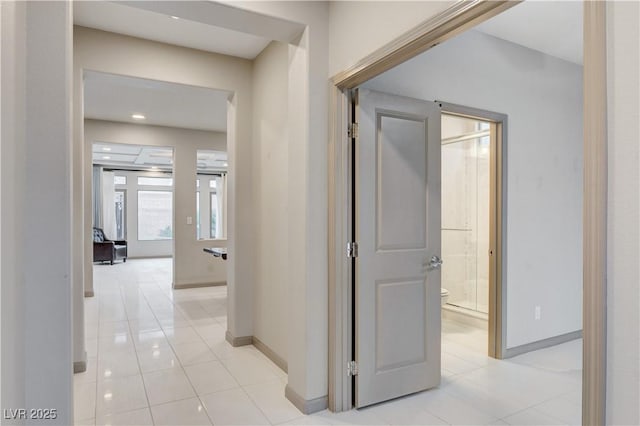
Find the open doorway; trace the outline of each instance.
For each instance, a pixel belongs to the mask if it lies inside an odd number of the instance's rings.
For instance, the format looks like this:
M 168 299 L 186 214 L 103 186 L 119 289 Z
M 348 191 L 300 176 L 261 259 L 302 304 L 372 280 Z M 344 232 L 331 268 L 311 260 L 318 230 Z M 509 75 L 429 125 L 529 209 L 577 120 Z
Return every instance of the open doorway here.
M 490 239 L 491 189 L 490 185 L 491 153 L 491 124 L 486 121 L 442 113 L 442 161 L 441 165 L 442 185 L 442 257 L 443 261 L 441 283 L 443 339 L 449 338 L 462 344 L 468 345 L 480 353 L 486 353 L 489 331 L 489 299 Z
M 503 255 L 506 248 L 506 209 L 502 199 L 506 189 L 504 171 L 508 169 L 503 153 L 507 151 L 507 115 L 480 109 L 440 102 L 442 110 L 442 247 L 444 263 L 441 290 L 442 303 L 443 337 L 465 345 L 481 354 L 500 359 L 505 356 L 503 319 L 506 311 L 504 299 L 503 277 L 505 273 Z
M 363 309 L 384 314 L 383 286 L 412 284 L 417 290 L 420 277 L 426 277 L 425 292 L 412 291 L 411 304 L 397 302 L 408 310 L 422 308 L 414 301 L 441 284 L 438 269 L 445 252 L 429 251 L 415 261 L 424 262 L 426 274 L 404 262 L 394 277 L 364 282 L 358 263 L 368 250 L 361 246 L 362 200 L 373 197 L 375 208 L 384 207 L 386 184 L 393 181 L 397 203 L 388 203 L 387 212 L 393 211 L 397 220 L 393 224 L 412 224 L 416 237 L 423 231 L 417 208 L 422 206 L 423 197 L 409 178 L 426 175 L 419 160 L 425 152 L 401 145 L 413 139 L 423 145 L 426 130 L 440 124 L 440 116 L 425 106 L 423 113 L 408 106 L 438 101 L 444 114 L 447 110 L 443 100 L 509 114 L 509 154 L 509 172 L 504 168 L 504 220 L 505 235 L 496 238 L 497 242 L 508 242 L 508 249 L 492 268 L 503 277 L 503 289 L 494 293 L 479 290 L 492 269 L 490 244 L 480 261 L 478 230 L 465 225 L 451 226 L 452 231 L 476 234 L 467 244 L 468 254 L 464 253 L 465 241 L 460 242 L 460 249 L 449 246 L 454 257 L 457 251 L 461 265 L 451 272 L 461 275 L 450 281 L 450 285 L 474 283 L 466 288 L 462 286 L 455 302 L 478 320 L 490 323 L 491 299 L 496 300 L 495 320 L 503 331 L 495 336 L 495 347 L 504 353 L 493 356 L 508 358 L 531 352 L 531 354 L 497 364 L 459 345 L 450 345 L 442 359 L 441 387 L 449 387 L 460 380 L 472 380 L 477 384 L 494 383 L 493 388 L 510 389 L 526 400 L 527 390 L 501 380 L 491 373 L 482 379 L 482 369 L 499 371 L 502 365 L 518 364 L 545 368 L 535 352 L 546 347 L 548 353 L 561 354 L 564 364 L 554 372 L 562 372 L 555 379 L 541 371 L 538 378 L 546 375 L 549 400 L 572 388 L 572 402 L 561 402 L 579 415 L 580 380 L 575 380 L 581 371 L 581 298 L 576 296 L 582 289 L 581 241 L 582 193 L 581 169 L 573 167 L 582 159 L 581 64 L 524 46 L 492 34 L 484 29 L 464 33 L 365 82 L 364 73 L 357 97 L 351 133 L 356 184 L 344 194 L 355 199 L 354 232 L 360 253 L 355 260 L 354 315 L 356 341 L 362 338 L 358 311 Z M 387 374 L 377 362 L 389 346 L 406 363 L 416 363 L 424 358 L 416 339 L 405 342 L 398 335 L 429 336 L 415 331 L 414 322 L 404 322 L 392 332 L 383 327 L 376 335 L 373 365 L 376 375 Z M 465 183 L 475 187 L 473 208 L 478 209 L 478 150 L 482 148 L 482 133 L 499 120 L 469 123 L 471 128 L 457 134 L 443 135 L 446 142 L 455 143 L 460 137 L 481 136 L 475 146 L 474 181 Z M 360 368 L 360 354 L 367 351 L 365 342 L 354 354 L 357 374 L 353 382 L 356 396 L 367 383 L 365 368 Z M 426 185 L 429 202 L 441 198 L 445 202 L 445 177 L 441 185 L 437 179 Z M 407 182 L 401 183 L 397 173 L 383 178 L 385 162 L 406 170 Z M 362 287 L 378 287 L 374 305 L 364 305 Z M 363 163 L 361 157 L 369 143 L 377 154 L 377 162 Z M 361 103 L 360 91 L 377 92 L 374 105 Z M 383 236 L 384 211 L 373 210 L 379 228 L 373 230 Z M 536 407 L 544 401 L 518 401 L 506 394 L 499 399 Z M 429 246 L 420 239 L 413 246 L 391 247 L 398 252 Z M 496 418 L 506 418 L 513 407 L 505 410 L 489 409 Z M 377 181 L 364 179 L 363 167 L 375 170 Z M 555 100 L 542 106 L 538 94 L 543 91 Z M 373 111 L 364 123 L 357 109 Z M 373 189 L 360 190 L 363 181 L 375 182 Z M 476 346 L 481 349 L 489 338 L 485 333 Z M 471 406 L 486 412 L 487 407 L 472 402 Z M 545 129 L 543 138 L 530 125 Z M 406 137 L 400 138 L 394 127 L 402 128 Z M 414 195 L 405 200 L 401 195 L 412 190 Z M 443 207 L 442 214 L 459 215 L 460 211 L 448 212 Z M 379 252 L 389 249 L 379 245 L 373 250 Z M 414 315 L 414 320 L 422 317 L 436 321 L 430 316 Z M 427 346 L 441 343 L 433 338 Z M 400 344 L 406 345 L 407 350 L 397 349 Z M 486 399 L 494 399 L 498 395 L 486 395 Z M 486 269 L 479 274 L 479 263 Z M 535 409 L 527 413 L 535 418 Z M 528 78 L 527 86 L 519 83 Z
M 226 263 L 214 261 L 202 250 L 210 239 L 216 240 L 218 245 L 226 246 L 226 176 L 228 168 L 227 155 L 227 101 L 230 93 L 226 91 L 94 71 L 84 71 L 84 125 L 85 143 L 92 153 L 92 220 L 98 240 L 106 238 L 108 242 L 94 241 L 94 248 L 115 241 L 126 247 L 115 253 L 113 261 L 102 256 L 94 257 L 94 262 L 123 263 L 128 259 L 155 259 L 170 258 L 165 281 L 178 288 L 226 283 Z M 208 199 L 201 206 L 201 195 Z M 200 223 L 206 218 L 208 225 Z M 217 221 L 217 227 L 210 226 Z
M 441 166 L 442 180 L 442 256 L 443 260 L 441 288 L 444 308 L 486 321 L 489 313 L 489 217 L 490 123 L 484 121 L 442 113 L 442 162 Z
M 127 258 L 173 258 L 173 148 L 93 142 L 93 185 L 92 189 L 94 228 L 94 264 L 126 262 Z M 112 240 L 114 246 L 126 246 L 120 254 L 116 248 L 110 257 L 106 248 Z
M 444 308 L 486 321 L 489 313 L 489 214 L 490 200 L 489 189 L 490 153 L 490 122 L 442 113 L 442 162 L 441 166 L 442 182 L 442 257 L 443 261 L 441 286 Z
M 287 252 L 288 199 L 288 109 L 274 108 L 274 99 L 287 99 L 289 54 L 287 43 L 255 43 L 245 59 L 129 38 L 123 42 L 121 36 L 78 27 L 73 35 L 79 45 L 76 62 L 84 75 L 98 69 L 115 76 L 143 80 L 147 90 L 165 84 L 220 93 L 225 111 L 218 116 L 205 109 L 182 115 L 183 120 L 195 117 L 221 118 L 226 130 L 226 145 L 218 146 L 210 129 L 163 123 L 149 125 L 129 124 L 127 138 L 130 143 L 173 147 L 173 265 L 169 275 L 149 265 L 123 281 L 113 277 L 104 284 L 121 290 L 106 304 L 101 303 L 101 294 L 86 300 L 87 344 L 90 362 L 87 376 L 91 376 L 91 361 L 98 362 L 97 395 L 90 387 L 76 388 L 78 419 L 102 417 L 138 407 L 159 422 L 165 418 L 156 406 L 201 397 L 197 415 L 202 423 L 228 423 L 231 415 L 252 423 L 264 423 L 264 416 L 240 388 L 269 380 L 267 395 L 277 395 L 286 407 L 286 419 L 277 413 L 280 422 L 300 416 L 300 412 L 285 400 L 288 336 L 284 331 L 288 326 L 288 270 L 280 266 L 287 258 L 271 256 L 276 247 Z M 214 409 L 227 394 L 242 399 L 242 407 Z M 187 97 L 178 94 L 168 110 L 180 117 Z M 203 249 L 229 246 L 229 260 L 213 257 Z M 100 328 L 100 321 L 115 324 L 117 319 L 128 320 L 123 329 Z M 94 140 L 122 143 L 114 133 L 108 138 L 102 132 Z M 174 129 L 163 136 L 158 132 L 144 138 L 145 129 Z M 202 144 L 190 144 L 186 133 L 201 135 Z M 96 337 L 95 331 L 112 334 L 108 342 Z M 112 48 L 110 55 L 82 54 Z M 145 57 L 143 65 L 128 60 L 132 57 Z M 254 119 L 252 126 L 235 116 Z M 174 425 L 185 421 L 181 410 Z M 141 113 L 148 124 L 153 115 Z M 228 194 L 228 216 L 223 205 Z M 133 394 L 111 389 L 131 389 Z M 215 90 L 208 87 L 222 87 L 230 90 Z M 142 263 L 158 259 L 140 259 Z M 84 134 L 89 132 L 86 119 Z M 110 99 L 120 98 L 112 92 Z M 175 64 L 178 71 L 166 64 Z

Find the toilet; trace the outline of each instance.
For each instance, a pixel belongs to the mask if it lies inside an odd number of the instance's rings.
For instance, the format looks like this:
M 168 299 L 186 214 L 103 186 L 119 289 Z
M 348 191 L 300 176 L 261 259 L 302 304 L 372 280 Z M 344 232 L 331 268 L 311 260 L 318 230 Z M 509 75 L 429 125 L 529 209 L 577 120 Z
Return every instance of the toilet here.
M 447 302 L 449 296 L 449 292 L 447 289 L 441 288 L 441 305 L 444 306 Z

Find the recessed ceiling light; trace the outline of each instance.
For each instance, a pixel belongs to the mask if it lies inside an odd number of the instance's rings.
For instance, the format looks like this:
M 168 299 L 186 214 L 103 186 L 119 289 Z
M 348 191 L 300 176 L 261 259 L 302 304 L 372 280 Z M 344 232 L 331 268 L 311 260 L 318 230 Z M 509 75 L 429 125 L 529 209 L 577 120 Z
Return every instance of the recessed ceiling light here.
M 134 114 L 131 116 L 133 119 L 140 120 L 144 120 L 146 117 L 144 115 L 140 114 Z
M 224 167 L 228 167 L 228 163 L 225 162 L 223 165 Z
M 109 147 L 103 147 L 102 150 L 105 151 L 111 151 L 111 148 Z
M 104 156 L 102 157 L 104 160 L 108 160 L 112 158 L 109 156 Z
M 152 165 L 151 170 L 157 170 L 160 169 L 156 166 L 153 166 Z
M 180 19 L 179 17 L 175 16 L 171 15 L 173 16 L 169 16 L 173 19 L 177 19 L 175 20 Z

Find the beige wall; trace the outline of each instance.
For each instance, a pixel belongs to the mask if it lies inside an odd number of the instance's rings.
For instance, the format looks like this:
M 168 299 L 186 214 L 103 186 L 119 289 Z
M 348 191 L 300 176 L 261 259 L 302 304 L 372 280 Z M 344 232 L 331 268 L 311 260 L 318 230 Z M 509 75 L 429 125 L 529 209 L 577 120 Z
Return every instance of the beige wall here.
M 424 21 L 453 5 L 456 1 L 331 1 L 329 11 L 329 53 L 329 75 L 332 76 L 354 65 L 358 61 Z
M 23 311 L 25 305 L 24 288 L 25 283 L 24 274 L 25 261 L 24 242 L 21 234 L 24 224 L 24 195 L 27 164 L 25 158 L 25 87 L 26 47 L 24 42 L 26 31 L 26 3 L 12 2 L 0 2 L 1 35 L 0 86 L 1 115 L 0 120 L 1 137 L 0 142 L 0 286 L 1 337 L 0 350 L 0 409 L 25 406 L 25 354 L 26 326 Z
M 2 370 L 0 374 L 2 409 L 42 407 L 57 409 L 57 424 L 71 424 L 73 419 L 72 405 L 71 238 L 71 194 L 69 187 L 71 100 L 71 6 L 65 2 L 3 2 L 1 6 L 1 103 L 1 124 L 0 167 L 2 204 L 1 209 L 1 303 L 1 342 Z M 5 420 L 3 415 L 2 424 L 21 423 L 25 421 Z
M 201 284 L 225 282 L 227 270 L 225 261 L 217 259 L 206 253 L 202 249 L 216 244 L 225 245 L 227 241 L 221 240 L 212 245 L 213 240 L 197 240 L 195 228 L 196 206 L 196 153 L 198 149 L 226 150 L 226 134 L 219 132 L 215 132 L 123 123 L 86 119 L 84 124 L 85 150 L 91 152 L 93 142 L 101 142 L 170 147 L 174 149 L 174 195 L 173 204 L 174 210 L 173 241 L 168 243 L 173 245 L 173 283 L 175 285 Z M 154 243 L 167 243 L 163 241 L 136 241 L 136 234 L 129 234 L 129 244 L 133 244 L 134 257 L 137 248 L 139 255 L 152 254 L 153 247 L 147 247 Z M 187 224 L 187 216 L 194 218 L 192 224 Z
M 283 254 L 288 252 L 288 216 L 295 213 L 289 210 L 287 189 L 288 173 L 288 110 L 286 102 L 288 98 L 288 45 L 278 42 L 272 42 L 253 62 L 253 185 L 256 253 L 255 261 L 254 328 L 254 335 L 285 361 L 287 357 L 287 341 L 288 280 L 287 271 L 289 264 L 287 256 Z
M 287 355 L 288 373 L 288 389 L 307 401 L 313 401 L 316 407 L 326 400 L 328 385 L 328 312 L 327 193 L 328 71 L 328 4 L 323 2 L 231 1 L 233 5 L 247 10 L 278 17 L 307 25 L 306 31 L 289 44 L 288 115 L 288 172 L 287 180 L 288 206 L 291 213 L 288 217 L 288 259 L 287 278 L 289 285 L 288 298 L 288 350 Z
M 607 307 L 607 396 L 606 409 L 607 423 L 613 425 L 640 425 L 640 316 L 639 312 L 640 294 L 639 240 L 640 182 L 639 168 L 640 158 L 640 86 L 639 82 L 640 68 L 639 32 L 640 6 L 639 2 L 628 2 L 614 1 L 607 4 L 608 94 L 608 202 Z

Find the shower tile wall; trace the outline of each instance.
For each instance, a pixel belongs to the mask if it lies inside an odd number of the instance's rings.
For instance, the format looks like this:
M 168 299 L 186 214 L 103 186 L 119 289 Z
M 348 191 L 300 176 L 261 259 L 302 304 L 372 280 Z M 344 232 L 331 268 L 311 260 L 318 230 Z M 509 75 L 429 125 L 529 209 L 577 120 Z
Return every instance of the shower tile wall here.
M 484 313 L 488 313 L 488 289 L 489 207 L 489 137 L 483 137 L 450 143 L 444 142 L 442 148 L 442 254 L 444 262 L 442 272 L 442 287 L 450 291 L 449 304 Z M 458 117 L 443 115 L 442 128 L 443 140 L 478 131 L 480 125 L 479 121 Z

